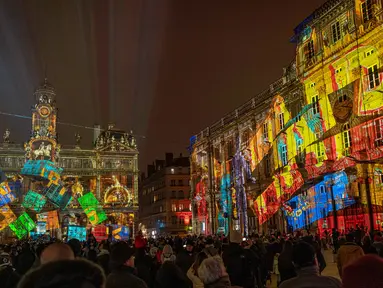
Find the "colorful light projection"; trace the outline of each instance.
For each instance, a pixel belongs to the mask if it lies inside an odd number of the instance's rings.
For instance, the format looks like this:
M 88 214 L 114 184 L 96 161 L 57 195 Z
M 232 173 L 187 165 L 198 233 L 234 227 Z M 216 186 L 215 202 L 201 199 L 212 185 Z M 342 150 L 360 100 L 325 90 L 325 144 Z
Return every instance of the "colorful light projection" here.
M 92 225 L 96 225 L 101 223 L 106 220 L 107 220 L 107 218 L 106 214 L 100 205 L 98 200 L 96 198 L 92 193 L 89 193 L 77 199 L 83 209 L 88 218 L 88 219 Z
M 86 227 L 70 225 L 69 227 L 68 225 L 67 240 L 76 239 L 80 241 L 86 241 L 86 237 L 87 233 L 86 231 Z
M 58 182 L 62 173 L 63 169 L 56 166 L 53 162 L 46 160 L 28 160 L 24 165 L 21 171 L 22 175 L 34 177 L 38 177 L 42 178 L 46 180 L 52 181 L 56 184 Z
M 12 192 L 7 182 L 2 182 L 0 185 L 0 207 L 4 205 L 14 201 L 15 200 L 15 196 Z
M 295 170 L 291 170 L 288 174 L 282 175 L 278 175 L 274 176 L 274 180 L 262 194 L 253 201 L 252 209 L 253 209 L 258 218 L 259 223 L 262 224 L 272 217 L 283 205 L 285 201 L 289 200 L 294 193 L 303 186 L 304 182 L 303 176 L 299 171 Z
M 109 231 L 109 227 L 105 226 L 107 225 L 98 225 L 94 227 L 93 226 L 92 233 L 98 242 L 99 241 L 100 241 L 108 239 Z
M 16 220 L 17 218 L 15 214 L 13 212 L 8 205 L 3 205 L 5 206 L 0 207 L 0 231 L 9 226 L 9 224 Z
M 28 235 L 28 233 L 36 227 L 36 223 L 30 218 L 30 216 L 25 212 L 19 216 L 16 220 L 9 224 L 9 226 L 19 239 L 21 239 L 26 236 Z
M 47 229 L 47 224 L 48 223 L 39 221 L 37 222 L 36 231 L 36 235 L 42 235 L 46 233 Z
M 59 184 L 55 184 L 52 180 L 45 188 L 43 192 L 43 193 L 47 199 L 48 198 L 51 203 L 62 210 L 64 210 L 68 204 L 69 204 L 72 199 L 72 195 L 71 190 L 67 190 L 63 185 L 64 184 L 60 181 L 59 180 Z
M 52 210 L 54 211 L 49 211 L 44 213 L 36 214 L 37 220 L 39 222 L 45 222 L 46 224 L 46 230 L 52 230 L 60 228 L 60 226 L 58 212 L 57 210 Z
M 112 236 L 113 240 L 128 240 L 130 235 L 130 232 L 129 227 L 120 225 L 112 225 L 110 226 L 112 229 Z
M 42 195 L 30 190 L 26 195 L 22 204 L 22 205 L 24 208 L 32 210 L 36 212 L 40 212 L 43 208 L 46 203 L 46 198 Z
M 294 197 L 284 204 L 284 209 L 288 225 L 294 229 L 300 229 L 306 227 L 319 220 L 328 217 L 330 213 L 334 211 L 333 206 L 333 201 L 334 199 L 336 212 L 355 203 L 354 199 L 349 196 L 347 192 L 347 188 L 349 183 L 347 175 L 344 171 L 324 176 L 324 180 L 307 190 L 307 192 Z

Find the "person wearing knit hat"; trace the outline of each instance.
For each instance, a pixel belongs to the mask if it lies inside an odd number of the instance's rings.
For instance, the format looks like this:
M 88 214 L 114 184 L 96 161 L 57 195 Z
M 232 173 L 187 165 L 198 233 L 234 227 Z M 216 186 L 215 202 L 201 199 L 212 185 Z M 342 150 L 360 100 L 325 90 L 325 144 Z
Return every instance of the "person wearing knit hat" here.
M 379 288 L 383 287 L 383 259 L 376 255 L 370 254 L 360 258 L 344 268 L 342 278 L 343 288 Z

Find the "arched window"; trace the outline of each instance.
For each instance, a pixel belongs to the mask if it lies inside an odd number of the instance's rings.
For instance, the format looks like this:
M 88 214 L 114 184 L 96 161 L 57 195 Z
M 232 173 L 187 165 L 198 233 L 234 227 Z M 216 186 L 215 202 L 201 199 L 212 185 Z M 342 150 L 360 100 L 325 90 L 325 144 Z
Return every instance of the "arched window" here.
M 347 123 L 348 124 L 344 124 L 342 131 L 343 148 L 348 151 L 352 144 L 351 133 L 349 124 Z

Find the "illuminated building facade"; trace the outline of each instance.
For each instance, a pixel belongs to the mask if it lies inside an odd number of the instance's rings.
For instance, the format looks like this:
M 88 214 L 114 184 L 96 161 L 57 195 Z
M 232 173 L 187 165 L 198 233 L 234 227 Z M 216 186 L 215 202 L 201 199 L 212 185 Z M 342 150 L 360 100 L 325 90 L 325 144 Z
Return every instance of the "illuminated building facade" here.
M 176 158 L 173 157 L 173 153 L 166 153 L 165 160 L 156 160 L 152 165 L 148 165 L 147 177 L 143 176 L 140 184 L 139 201 L 140 205 L 139 212 L 139 225 L 141 230 L 148 236 L 157 236 L 163 234 L 185 235 L 191 232 L 192 217 L 190 195 L 190 187 L 189 183 L 190 175 L 190 166 L 189 157 L 180 156 Z
M 296 60 L 284 70 L 283 77 L 274 83 L 269 88 L 211 126 L 191 138 L 191 171 L 194 223 L 195 232 L 210 233 L 220 231 L 227 233 L 232 229 L 240 230 L 245 234 L 255 231 L 264 232 L 274 229 L 281 231 L 309 228 L 322 230 L 330 228 L 346 230 L 357 225 L 382 230 L 381 223 L 383 215 L 383 67 L 383 29 L 381 0 L 331 0 L 315 11 L 295 28 L 292 40 L 296 45 Z M 202 221 L 207 229 L 202 230 Z
M 0 169 L 5 179 L 0 179 L 15 195 L 15 201 L 9 201 L 9 208 L 16 214 L 22 213 L 23 210 L 28 208 L 40 213 L 35 217 L 39 225 L 39 215 L 46 220 L 40 220 L 45 223 L 41 231 L 50 230 L 52 234 L 70 235 L 69 227 L 81 226 L 93 231 L 101 239 L 109 236 L 117 231 L 124 230 L 131 235 L 134 231 L 134 223 L 136 214 L 138 210 L 138 152 L 135 138 L 132 133 L 128 133 L 117 129 L 111 124 L 103 131 L 100 126 L 95 126 L 93 149 L 82 149 L 81 144 L 81 138 L 80 134 L 75 134 L 75 144 L 71 147 L 62 147 L 57 140 L 57 119 L 56 96 L 55 89 L 46 81 L 35 92 L 36 103 L 32 111 L 32 127 L 30 140 L 23 145 L 11 143 L 9 130 L 5 131 L 3 141 L 0 145 Z M 46 205 L 40 201 L 43 197 L 34 191 L 41 191 L 45 182 L 20 176 L 20 172 L 24 166 L 27 160 L 45 160 L 53 162 L 62 172 L 60 180 L 65 188 L 65 193 L 69 193 L 68 197 L 72 197 L 69 205 L 58 210 L 58 223 L 49 223 L 50 214 L 55 207 L 50 202 Z M 77 199 L 90 192 L 101 205 L 107 217 L 101 225 L 91 227 L 89 220 Z M 48 185 L 48 194 L 52 180 Z M 36 205 L 38 201 L 41 205 Z

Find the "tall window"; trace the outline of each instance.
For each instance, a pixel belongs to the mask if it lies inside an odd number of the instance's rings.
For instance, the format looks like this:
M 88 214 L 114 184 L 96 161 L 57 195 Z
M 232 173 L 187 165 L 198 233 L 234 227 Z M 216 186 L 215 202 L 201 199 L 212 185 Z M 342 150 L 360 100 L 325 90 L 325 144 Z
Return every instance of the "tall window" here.
M 285 166 L 288 164 L 288 158 L 287 145 L 283 145 L 281 148 L 281 155 L 282 165 Z
M 332 25 L 331 26 L 331 30 L 333 43 L 335 43 L 341 39 L 341 33 L 340 22 L 338 21 L 336 22 Z
M 317 95 L 315 96 L 313 96 L 312 99 L 312 110 L 314 115 L 319 113 L 320 109 L 319 111 L 319 96 Z
M 171 184 L 169 185 L 173 186 L 176 186 L 176 180 L 171 180 Z
M 348 150 L 352 143 L 351 142 L 351 133 L 349 124 L 345 124 L 343 127 L 342 136 L 343 144 L 343 148 L 346 150 Z
M 376 146 L 383 146 L 383 118 L 379 118 L 381 119 L 377 119 L 374 121 L 374 125 L 376 134 L 376 138 L 375 140 Z
M 263 125 L 263 139 L 264 141 L 268 141 L 268 124 L 266 121 Z
M 364 24 L 365 23 L 372 19 L 373 15 L 372 14 L 372 0 L 366 0 L 361 4 L 361 8 L 363 20 Z
M 324 185 L 320 185 L 319 188 L 321 189 L 319 189 L 321 194 L 325 194 L 326 193 L 325 186 Z
M 184 205 L 183 204 L 179 204 L 179 211 L 183 211 L 184 209 Z
M 171 198 L 176 198 L 176 191 L 172 191 Z
M 281 130 L 283 129 L 285 124 L 284 121 L 284 114 L 283 112 L 279 114 L 278 117 L 280 130 Z
M 171 219 L 172 224 L 175 225 L 177 224 L 177 217 L 176 216 L 172 216 Z
M 307 49 L 306 54 L 307 52 L 307 58 L 310 59 L 314 58 L 315 54 L 314 46 L 314 42 L 315 41 L 311 40 L 307 43 Z
M 298 139 L 296 145 L 297 143 L 297 152 L 298 160 L 301 164 L 302 163 L 304 159 L 303 158 L 303 143 L 302 139 Z
M 178 193 L 178 197 L 179 199 L 183 199 L 184 197 L 184 192 L 181 190 L 179 190 Z
M 369 87 L 370 89 L 374 89 L 376 87 L 380 85 L 380 81 L 379 76 L 378 67 L 376 64 L 368 68 L 368 73 Z
M 178 181 L 178 186 L 183 186 L 183 180 L 181 179 L 179 180 Z
M 324 159 L 324 155 L 325 153 L 322 141 L 318 141 L 316 144 L 316 155 L 319 162 L 323 161 Z M 316 133 L 316 136 L 318 140 L 320 139 L 321 135 L 321 133 Z
M 172 211 L 175 212 L 177 211 L 177 208 L 176 204 L 172 204 Z

